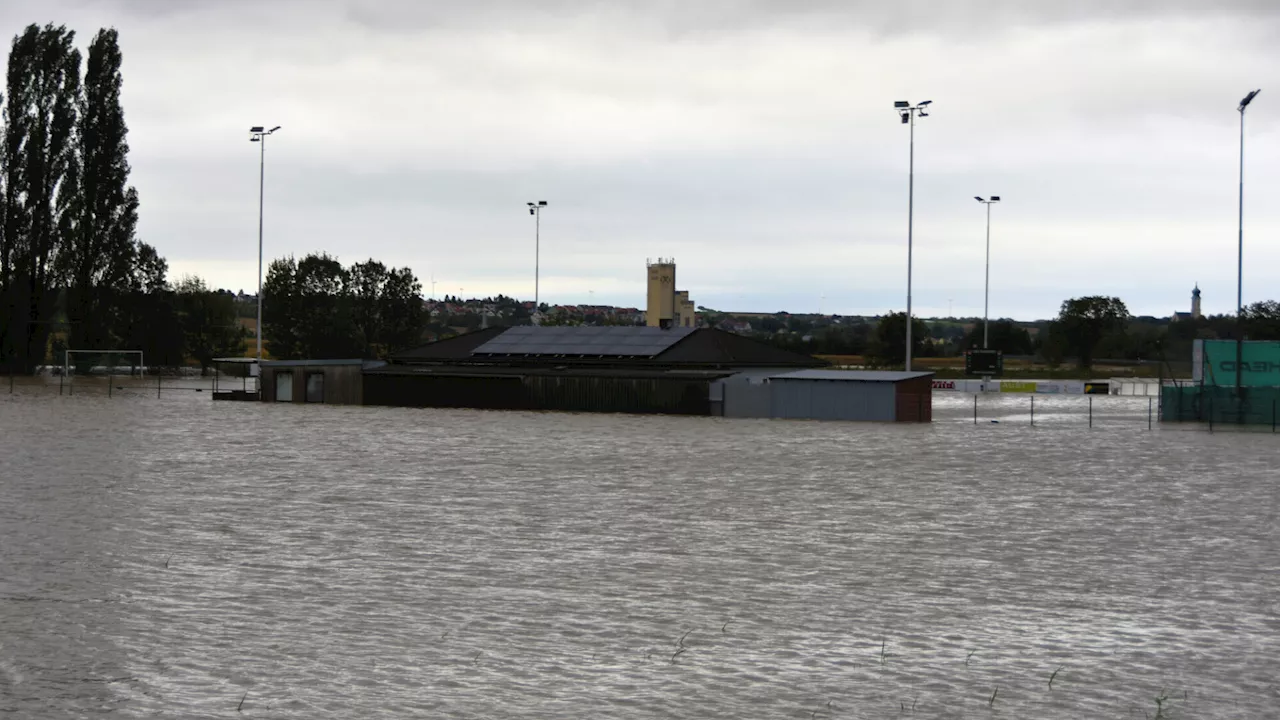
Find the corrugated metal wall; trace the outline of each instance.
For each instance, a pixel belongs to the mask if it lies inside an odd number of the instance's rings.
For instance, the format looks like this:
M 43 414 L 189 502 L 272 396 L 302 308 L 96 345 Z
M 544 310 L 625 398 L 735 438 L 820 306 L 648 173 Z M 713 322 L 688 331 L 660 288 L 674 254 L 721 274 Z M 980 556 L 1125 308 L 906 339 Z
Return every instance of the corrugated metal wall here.
M 896 384 L 896 396 L 897 422 L 932 422 L 932 377 L 923 377 L 902 381 Z
M 372 405 L 588 412 L 653 413 L 707 415 L 711 412 L 708 381 L 702 380 L 533 375 L 529 376 L 484 377 L 386 374 L 370 373 L 365 376 L 365 403 Z
M 833 381 L 825 380 L 775 380 L 769 382 L 772 389 L 772 416 L 778 418 L 892 422 L 896 419 L 895 384 L 883 382 Z
M 529 409 L 519 377 L 462 377 L 419 375 L 400 375 L 371 373 L 365 375 L 364 404 L 403 407 L 470 408 L 481 409 Z

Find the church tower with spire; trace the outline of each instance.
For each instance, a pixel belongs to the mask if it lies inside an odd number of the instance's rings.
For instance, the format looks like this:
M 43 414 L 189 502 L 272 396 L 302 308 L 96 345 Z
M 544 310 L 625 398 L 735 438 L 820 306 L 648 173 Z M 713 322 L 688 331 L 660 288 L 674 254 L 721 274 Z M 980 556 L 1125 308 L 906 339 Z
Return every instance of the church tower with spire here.
M 1201 310 L 1201 292 L 1197 283 L 1194 288 L 1192 293 L 1191 312 L 1191 317 L 1194 319 L 1198 319 L 1202 317 Z

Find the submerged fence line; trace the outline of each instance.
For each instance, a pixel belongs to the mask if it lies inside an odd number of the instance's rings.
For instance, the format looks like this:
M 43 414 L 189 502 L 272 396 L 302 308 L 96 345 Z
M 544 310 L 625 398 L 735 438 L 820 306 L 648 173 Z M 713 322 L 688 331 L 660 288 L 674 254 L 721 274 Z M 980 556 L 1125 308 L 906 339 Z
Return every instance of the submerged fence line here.
M 157 398 L 169 393 L 212 393 L 238 389 L 242 391 L 251 389 L 256 392 L 256 378 L 251 379 L 232 376 L 189 376 L 154 373 L 152 377 L 112 374 L 83 376 L 78 384 L 76 374 L 55 373 L 58 382 L 53 383 L 53 375 L 32 375 L 9 373 L 8 378 L 8 394 L 13 395 L 22 392 L 44 392 L 72 396 L 90 390 L 92 394 L 112 397 L 121 392 L 131 395 L 154 393 Z

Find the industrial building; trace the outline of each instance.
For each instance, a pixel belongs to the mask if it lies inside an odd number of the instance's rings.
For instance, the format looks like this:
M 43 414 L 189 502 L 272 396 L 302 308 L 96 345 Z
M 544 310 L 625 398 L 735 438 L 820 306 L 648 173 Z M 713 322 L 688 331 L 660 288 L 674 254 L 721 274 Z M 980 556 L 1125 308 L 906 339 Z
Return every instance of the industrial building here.
M 676 289 L 676 267 L 674 259 L 659 258 L 656 262 L 647 262 L 647 293 L 646 326 L 657 328 L 691 328 L 697 325 L 695 304 L 689 297 L 689 292 Z
M 824 362 L 717 329 L 697 328 L 523 326 L 490 328 L 439 341 L 392 356 L 388 362 L 334 361 L 288 361 L 262 364 L 263 401 L 314 402 L 415 407 L 584 412 L 651 413 L 737 417 L 929 422 L 931 418 L 931 373 L 872 373 L 820 370 Z

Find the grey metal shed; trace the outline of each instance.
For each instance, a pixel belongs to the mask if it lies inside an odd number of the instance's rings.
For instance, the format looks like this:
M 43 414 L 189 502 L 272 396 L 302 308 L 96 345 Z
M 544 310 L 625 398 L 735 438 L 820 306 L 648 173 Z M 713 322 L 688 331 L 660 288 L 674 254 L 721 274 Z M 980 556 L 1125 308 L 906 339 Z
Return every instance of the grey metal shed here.
M 723 415 L 731 417 L 767 417 L 771 418 L 895 422 L 931 422 L 933 372 L 802 370 L 725 379 L 721 385 Z

